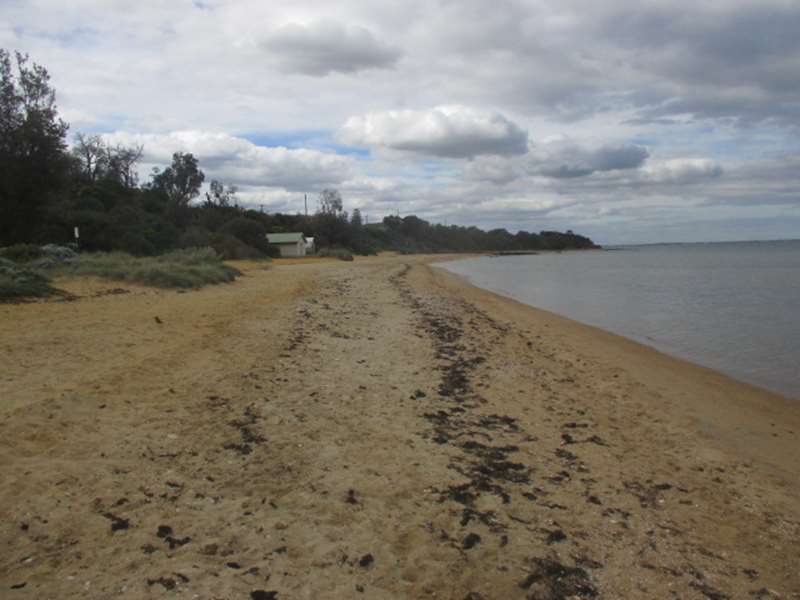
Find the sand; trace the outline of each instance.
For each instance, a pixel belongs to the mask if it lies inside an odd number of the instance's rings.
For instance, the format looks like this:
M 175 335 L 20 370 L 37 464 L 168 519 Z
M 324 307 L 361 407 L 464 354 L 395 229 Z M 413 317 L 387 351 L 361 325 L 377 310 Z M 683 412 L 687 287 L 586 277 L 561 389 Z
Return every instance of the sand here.
M 430 265 L 430 257 L 395 257 L 278 264 L 269 269 L 251 262 L 238 282 L 182 293 L 86 279 L 58 282 L 80 299 L 0 306 L 0 598 L 451 598 L 456 599 L 695 598 L 800 598 L 800 404 L 607 333 L 501 298 Z

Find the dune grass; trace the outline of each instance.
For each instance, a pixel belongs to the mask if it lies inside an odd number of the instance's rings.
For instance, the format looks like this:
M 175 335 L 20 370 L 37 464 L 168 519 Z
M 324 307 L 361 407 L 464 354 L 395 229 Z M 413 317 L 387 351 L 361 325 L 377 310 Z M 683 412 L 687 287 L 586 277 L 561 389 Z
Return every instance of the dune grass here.
M 220 257 L 210 248 L 189 248 L 174 251 L 155 257 L 137 257 L 117 252 L 84 254 L 68 267 L 66 272 L 79 275 L 92 275 L 110 279 L 163 288 L 198 288 L 206 285 L 230 282 L 242 273 L 236 269 L 223 263 Z
M 46 277 L 24 266 L 15 263 L 9 260 L 0 258 L 0 302 L 12 302 L 31 297 L 43 297 L 59 293 L 57 289 L 53 288 Z

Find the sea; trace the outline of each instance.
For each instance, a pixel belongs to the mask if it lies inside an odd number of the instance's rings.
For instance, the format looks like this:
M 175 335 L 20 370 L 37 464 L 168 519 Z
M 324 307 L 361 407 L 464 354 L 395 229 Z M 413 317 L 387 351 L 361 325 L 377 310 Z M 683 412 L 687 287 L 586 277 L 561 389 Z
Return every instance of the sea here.
M 463 276 L 476 286 L 643 343 L 666 353 L 720 371 L 732 377 L 800 400 L 800 240 L 785 241 L 673 244 L 610 247 L 595 251 L 570 251 L 532 255 L 485 257 L 440 263 L 442 267 Z

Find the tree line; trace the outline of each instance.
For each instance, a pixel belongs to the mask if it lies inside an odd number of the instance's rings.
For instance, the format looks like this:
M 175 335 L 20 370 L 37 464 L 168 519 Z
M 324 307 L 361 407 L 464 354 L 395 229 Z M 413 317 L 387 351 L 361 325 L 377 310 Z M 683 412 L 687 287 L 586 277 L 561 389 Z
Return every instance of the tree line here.
M 594 247 L 590 239 L 570 232 L 511 233 L 503 229 L 484 231 L 476 227 L 432 224 L 415 216 L 388 216 L 381 223 L 365 224 L 358 208 L 347 214 L 340 192 L 328 188 L 320 193 L 318 210 L 313 215 L 266 213 L 238 205 L 236 188 L 213 179 L 208 183 L 197 158 L 190 153 L 175 152 L 169 167 L 154 170 L 148 181 L 139 182 L 138 169 L 144 150 L 141 146 L 112 145 L 98 135 L 76 134 L 71 147 L 67 144 L 68 125 L 58 116 L 55 93 L 45 67 L 31 63 L 27 55 L 0 50 L 0 246 L 27 243 L 70 243 L 76 226 L 80 231 L 80 248 L 92 251 L 123 251 L 138 255 L 151 255 L 182 247 L 209 246 L 226 258 L 246 258 L 275 254 L 266 241 L 266 233 L 298 231 L 315 238 L 318 247 L 340 247 L 364 254 L 387 250 L 406 252 L 453 252 L 516 251 Z

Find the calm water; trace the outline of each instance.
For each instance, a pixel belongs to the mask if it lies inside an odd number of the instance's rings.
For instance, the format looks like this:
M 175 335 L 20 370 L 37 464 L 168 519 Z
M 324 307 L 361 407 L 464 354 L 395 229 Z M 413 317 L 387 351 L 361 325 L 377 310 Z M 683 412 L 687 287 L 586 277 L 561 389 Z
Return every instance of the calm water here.
M 474 284 L 515 299 L 636 340 L 676 356 L 719 370 L 739 379 L 800 399 L 800 241 L 639 246 L 601 251 L 471 259 L 443 264 L 448 270 L 467 277 Z

